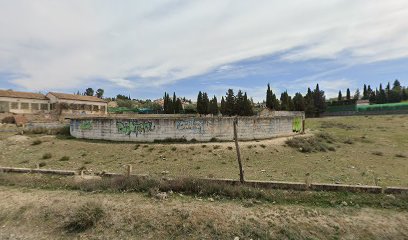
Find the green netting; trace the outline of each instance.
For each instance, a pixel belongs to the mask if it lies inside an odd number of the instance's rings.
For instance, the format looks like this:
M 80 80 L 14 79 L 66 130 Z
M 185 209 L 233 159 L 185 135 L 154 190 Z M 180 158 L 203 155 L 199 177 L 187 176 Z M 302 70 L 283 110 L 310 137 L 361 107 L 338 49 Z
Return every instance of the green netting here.
M 358 112 L 373 111 L 383 111 L 402 110 L 408 110 L 408 102 L 403 102 L 399 103 L 394 103 L 382 104 L 364 105 L 357 106 L 357 110 Z

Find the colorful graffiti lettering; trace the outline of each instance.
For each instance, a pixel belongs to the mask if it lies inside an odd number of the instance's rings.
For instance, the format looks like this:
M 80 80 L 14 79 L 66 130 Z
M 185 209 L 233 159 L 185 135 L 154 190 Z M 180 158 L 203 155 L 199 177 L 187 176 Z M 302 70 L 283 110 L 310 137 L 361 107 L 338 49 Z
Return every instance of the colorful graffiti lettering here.
M 297 117 L 293 119 L 292 124 L 292 128 L 293 132 L 301 132 L 302 130 L 302 119 L 301 117 Z
M 118 132 L 124 134 L 129 135 L 133 133 L 137 136 L 142 133 L 153 131 L 155 127 L 153 123 L 149 121 L 145 122 L 131 121 L 132 120 L 124 122 L 125 121 L 118 121 L 116 124 Z
M 92 129 L 92 121 L 82 121 L 79 127 L 80 127 L 81 130 L 88 130 Z
M 191 119 L 187 120 L 180 120 L 176 121 L 176 128 L 179 130 L 194 130 L 200 132 L 198 133 L 202 133 L 204 130 L 204 121 L 202 120 Z

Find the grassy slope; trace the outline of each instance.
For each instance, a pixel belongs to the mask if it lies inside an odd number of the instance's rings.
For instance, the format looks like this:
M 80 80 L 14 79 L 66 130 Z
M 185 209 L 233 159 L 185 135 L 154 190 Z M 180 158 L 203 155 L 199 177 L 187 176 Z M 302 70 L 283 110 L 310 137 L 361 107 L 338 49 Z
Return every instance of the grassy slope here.
M 408 156 L 408 115 L 399 115 L 395 116 L 365 116 L 307 119 L 306 124 L 312 134 L 321 131 L 326 132 L 336 137 L 336 141 L 333 145 L 337 151 L 333 152 L 302 153 L 295 149 L 284 146 L 283 141 L 279 139 L 254 142 L 241 142 L 241 150 L 247 179 L 294 181 L 304 181 L 305 173 L 310 173 L 313 181 L 330 183 L 337 182 L 353 184 L 376 184 L 385 185 L 408 186 L 408 158 L 402 156 Z M 0 139 L 0 166 L 33 167 L 38 163 L 42 162 L 46 164 L 45 168 L 76 169 L 81 167 L 96 171 L 107 171 L 120 172 L 124 170 L 123 165 L 132 164 L 135 172 L 156 175 L 161 175 L 163 171 L 167 171 L 172 176 L 192 176 L 230 178 L 238 178 L 237 166 L 235 152 L 233 143 L 160 144 L 141 144 L 136 148 L 136 143 L 124 143 L 89 141 L 70 139 L 58 139 L 52 136 L 31 135 L 29 140 L 21 140 L 20 144 L 13 140 L 7 139 L 4 135 Z M 52 153 L 52 157 L 48 159 L 41 159 L 45 153 Z M 38 145 L 30 145 L 36 139 L 41 139 L 42 143 Z M 58 161 L 64 156 L 70 156 L 68 161 Z M 402 155 L 397 158 L 396 154 Z
M 0 239 L 14 238 L 31 239 L 71 239 L 79 236 L 83 239 L 154 239 L 232 239 L 236 236 L 246 239 L 336 239 L 344 237 L 348 239 L 403 239 L 408 237 L 408 213 L 389 209 L 375 209 L 342 207 L 330 208 L 310 207 L 295 205 L 290 206 L 260 202 L 247 206 L 240 201 L 200 199 L 177 194 L 173 194 L 168 200 L 157 200 L 134 193 L 123 194 L 95 193 L 87 193 L 74 191 L 30 189 L 5 186 L 0 186 Z M 100 204 L 104 212 L 103 218 L 93 227 L 83 232 L 68 233 L 63 229 L 67 222 L 71 222 L 78 208 L 86 203 Z

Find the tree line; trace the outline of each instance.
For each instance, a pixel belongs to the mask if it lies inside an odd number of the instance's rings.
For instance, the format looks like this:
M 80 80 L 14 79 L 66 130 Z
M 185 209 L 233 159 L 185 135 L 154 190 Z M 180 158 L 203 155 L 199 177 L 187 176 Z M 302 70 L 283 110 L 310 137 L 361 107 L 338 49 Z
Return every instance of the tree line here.
M 408 100 L 408 91 L 407 87 L 402 87 L 400 82 L 397 80 L 395 80 L 392 87 L 391 86 L 389 82 L 385 88 L 383 88 L 382 84 L 378 85 L 380 86 L 374 90 L 372 89 L 370 85 L 368 85 L 364 84 L 363 91 L 362 99 L 365 100 L 369 100 L 370 104 L 374 104 L 395 103 Z
M 326 110 L 326 100 L 325 96 L 324 91 L 320 90 L 318 83 L 313 91 L 309 87 L 305 96 L 304 96 L 299 92 L 292 98 L 285 90 L 280 96 L 279 101 L 277 97 L 270 88 L 270 84 L 268 84 L 266 94 L 266 101 L 265 103 L 267 108 L 272 110 L 279 111 L 277 110 L 286 111 L 304 111 L 307 116 L 318 116 Z

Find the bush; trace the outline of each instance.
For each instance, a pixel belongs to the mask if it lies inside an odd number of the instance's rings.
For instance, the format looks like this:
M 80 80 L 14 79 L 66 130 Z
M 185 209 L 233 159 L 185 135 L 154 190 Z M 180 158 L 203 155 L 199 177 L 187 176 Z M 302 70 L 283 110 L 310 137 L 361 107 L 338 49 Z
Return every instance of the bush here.
M 172 151 L 176 151 L 177 149 L 177 147 L 172 147 L 171 149 Z
M 47 165 L 46 164 L 45 162 L 40 162 L 39 165 L 39 167 L 43 167 Z
M 64 156 L 60 158 L 59 161 L 67 161 L 71 158 L 68 156 Z
M 299 151 L 304 153 L 317 152 L 335 151 L 334 145 L 333 147 L 328 144 L 332 144 L 336 142 L 336 140 L 334 137 L 327 133 L 321 132 L 323 133 L 317 133 L 315 136 L 306 138 L 293 138 L 289 139 L 284 143 L 290 147 L 298 149 Z
M 215 137 L 213 137 L 208 141 L 213 142 L 217 142 L 219 140 Z
M 52 154 L 50 153 L 45 153 L 44 155 L 43 153 L 42 159 L 48 159 L 52 158 Z
M 402 158 L 407 158 L 407 156 L 403 154 L 395 154 L 395 157 Z
M 8 116 L 4 118 L 3 118 L 1 122 L 1 123 L 6 124 L 15 124 L 15 120 L 13 116 Z
M 37 139 L 33 141 L 31 145 L 38 145 L 42 143 L 42 141 L 38 139 Z
M 88 202 L 80 207 L 70 216 L 68 220 L 65 224 L 65 229 L 69 232 L 82 232 L 96 225 L 105 215 L 105 213 L 102 207 L 99 203 L 93 202 Z

